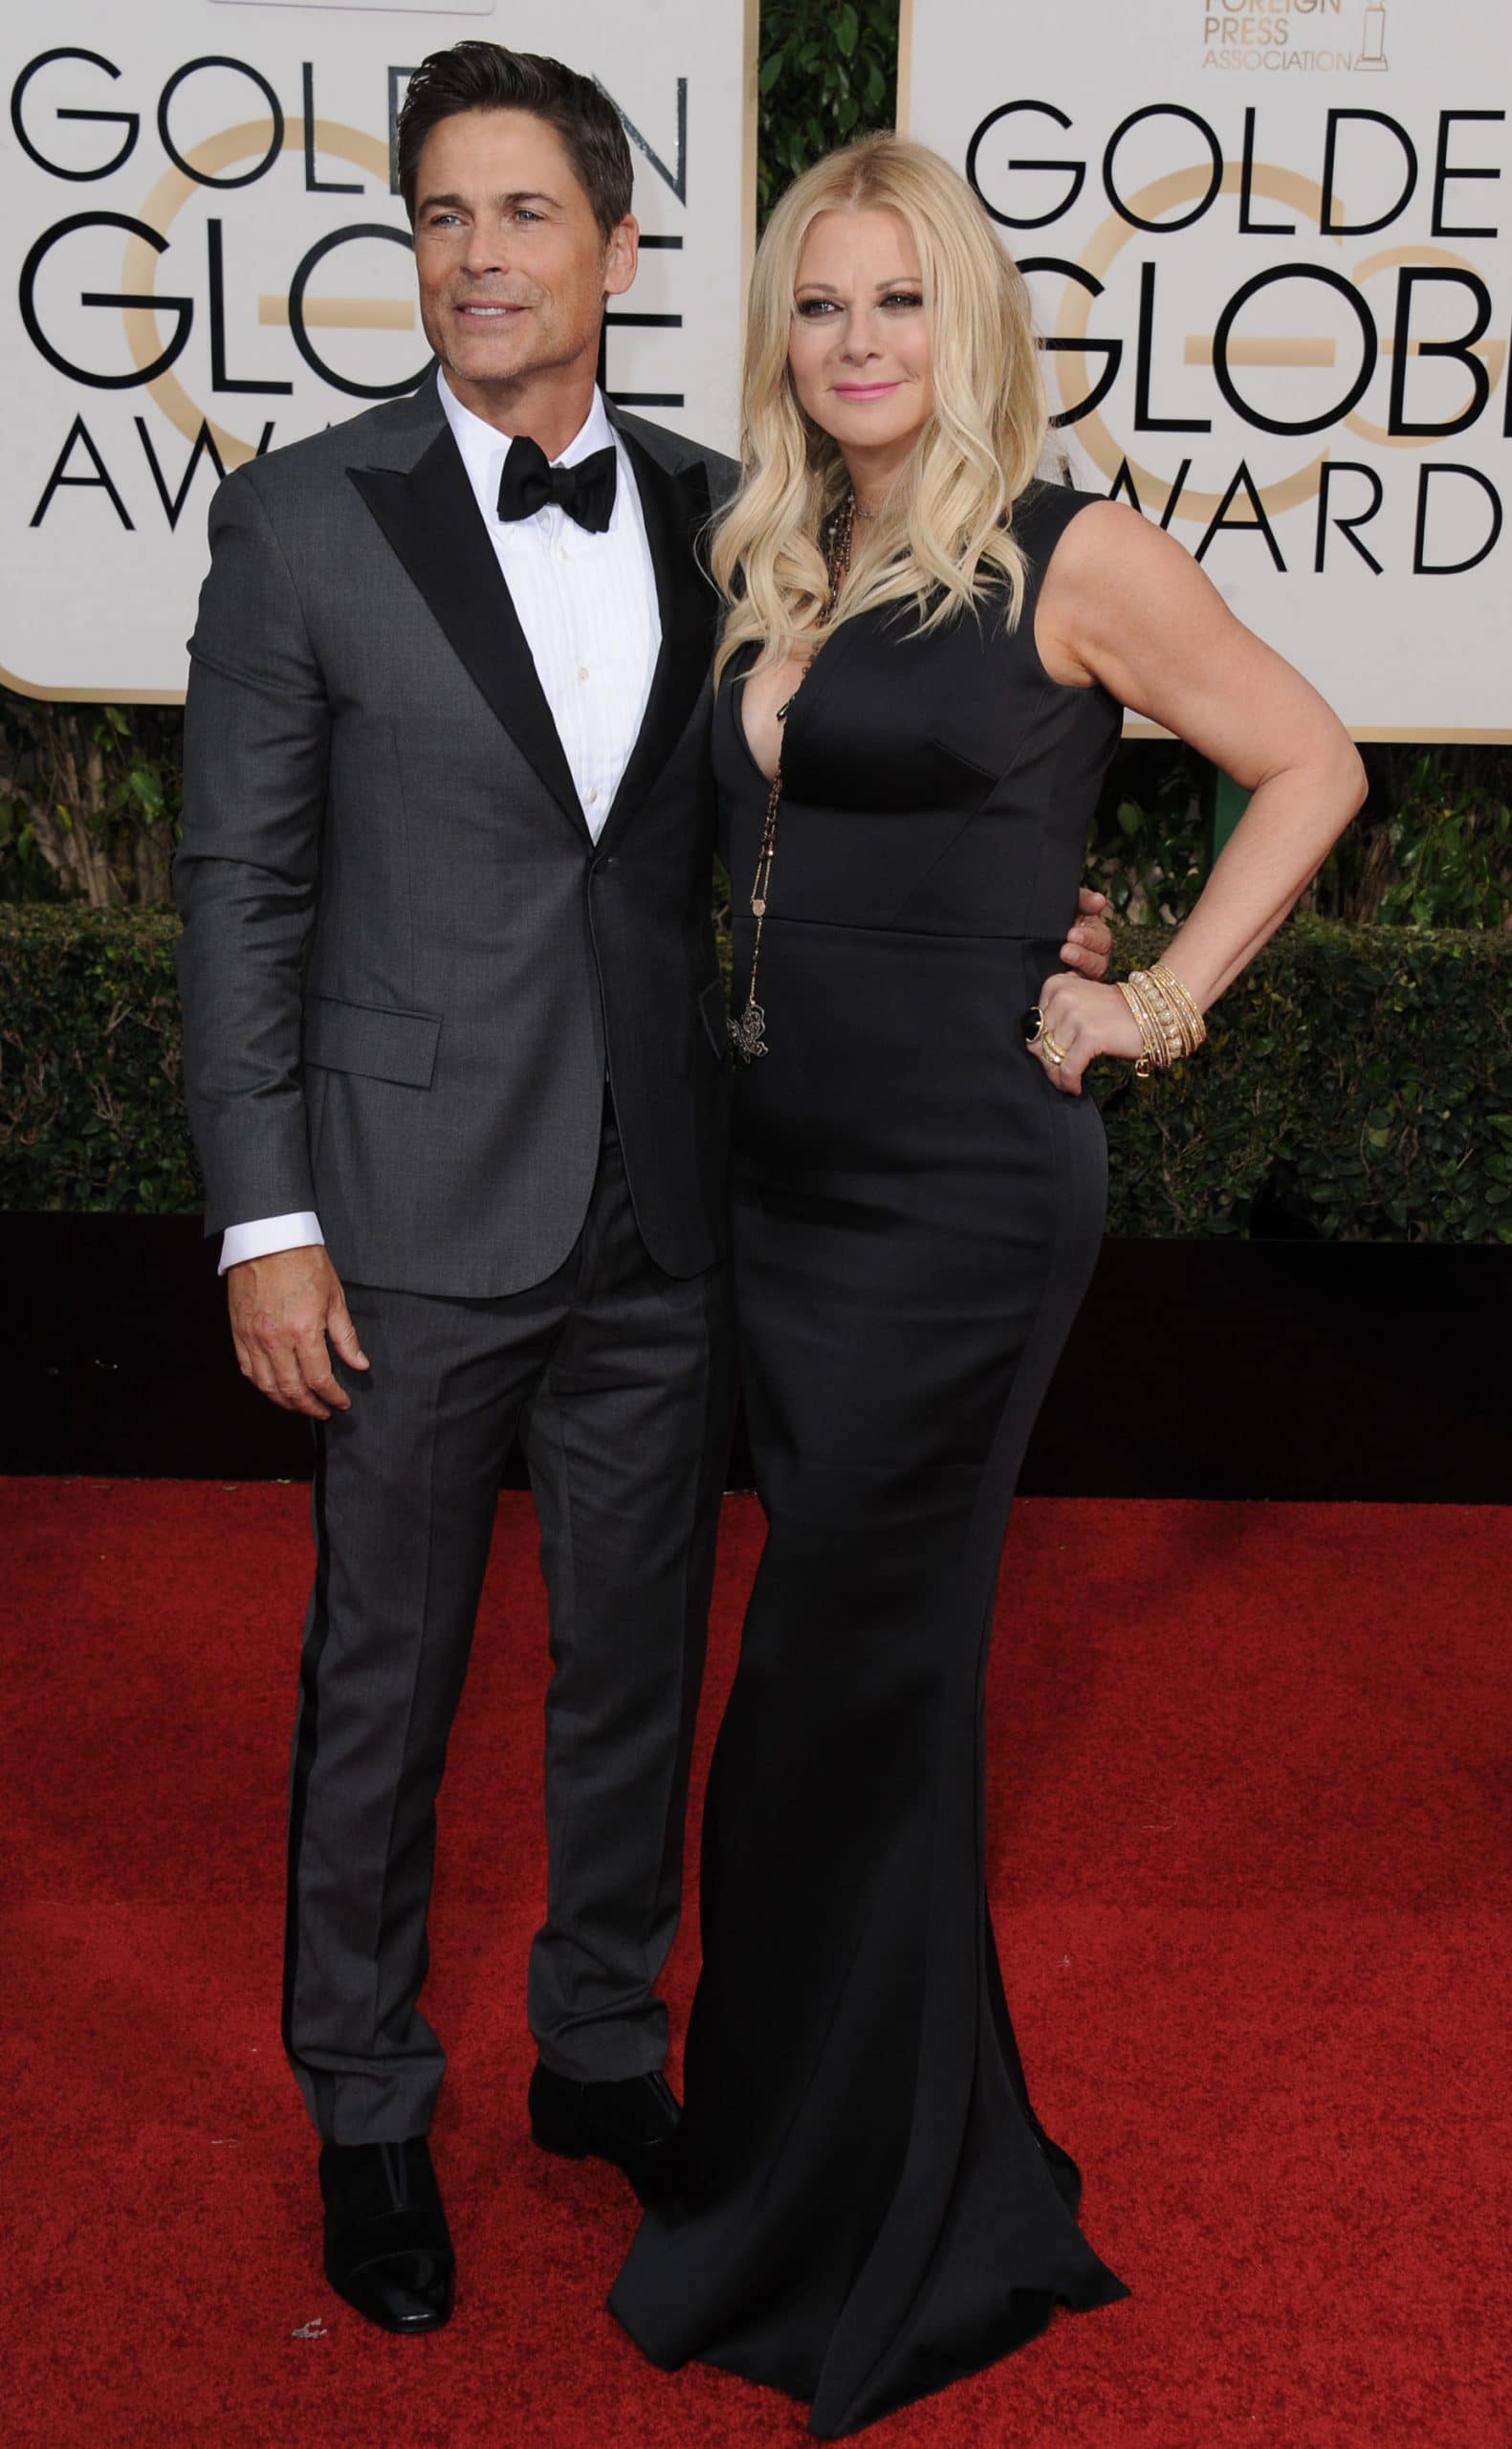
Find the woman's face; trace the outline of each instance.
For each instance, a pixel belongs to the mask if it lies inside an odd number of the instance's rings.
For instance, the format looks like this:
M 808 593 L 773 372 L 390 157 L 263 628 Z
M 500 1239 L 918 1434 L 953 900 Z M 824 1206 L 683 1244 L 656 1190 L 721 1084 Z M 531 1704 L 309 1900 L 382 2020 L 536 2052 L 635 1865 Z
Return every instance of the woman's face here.
M 839 444 L 848 461 L 857 456 L 879 473 L 895 472 L 930 414 L 932 398 L 930 344 L 917 251 L 904 219 L 890 209 L 823 211 L 809 225 L 798 268 L 788 360 L 798 398 L 808 416 Z

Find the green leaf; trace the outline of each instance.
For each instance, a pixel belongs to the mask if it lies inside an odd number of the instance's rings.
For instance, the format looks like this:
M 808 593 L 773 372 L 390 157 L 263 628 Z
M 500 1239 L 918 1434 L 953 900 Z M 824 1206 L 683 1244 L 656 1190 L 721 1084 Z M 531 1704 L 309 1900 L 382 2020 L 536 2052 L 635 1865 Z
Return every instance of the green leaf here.
M 845 4 L 839 10 L 835 26 L 835 40 L 842 55 L 847 58 L 854 54 L 859 34 L 859 22 L 855 7 Z

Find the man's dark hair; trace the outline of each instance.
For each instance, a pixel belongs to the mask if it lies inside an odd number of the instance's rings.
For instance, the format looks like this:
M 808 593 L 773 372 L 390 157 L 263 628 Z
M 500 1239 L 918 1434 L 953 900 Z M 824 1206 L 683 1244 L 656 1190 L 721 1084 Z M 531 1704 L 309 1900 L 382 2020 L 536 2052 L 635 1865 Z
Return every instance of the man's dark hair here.
M 463 112 L 509 109 L 527 111 L 549 123 L 559 135 L 604 239 L 630 211 L 633 177 L 629 145 L 616 107 L 594 81 L 549 56 L 516 53 L 488 40 L 467 39 L 428 55 L 411 77 L 397 121 L 397 161 L 400 188 L 412 226 L 415 218 L 417 180 L 421 156 L 427 136 L 441 121 Z

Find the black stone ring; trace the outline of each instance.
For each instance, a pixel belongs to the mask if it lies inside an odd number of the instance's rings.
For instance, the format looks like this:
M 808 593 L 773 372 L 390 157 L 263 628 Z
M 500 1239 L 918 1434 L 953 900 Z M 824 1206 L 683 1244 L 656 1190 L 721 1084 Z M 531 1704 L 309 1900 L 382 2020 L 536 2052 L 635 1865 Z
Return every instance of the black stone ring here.
M 1032 1047 L 1038 1043 L 1044 1030 L 1044 1019 L 1041 1007 L 1037 1004 L 1026 1009 L 1021 1016 L 1020 1026 L 1026 1044 Z

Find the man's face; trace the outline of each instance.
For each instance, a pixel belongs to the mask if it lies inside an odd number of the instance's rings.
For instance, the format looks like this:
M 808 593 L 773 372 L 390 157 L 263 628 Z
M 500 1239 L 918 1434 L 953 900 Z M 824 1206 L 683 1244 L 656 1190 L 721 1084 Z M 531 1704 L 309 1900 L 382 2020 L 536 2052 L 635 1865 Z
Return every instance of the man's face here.
M 424 143 L 416 184 L 415 246 L 422 320 L 427 340 L 458 389 L 515 386 L 538 375 L 595 366 L 603 298 L 628 289 L 636 269 L 637 224 L 629 216 L 603 240 L 586 192 L 555 128 L 525 110 L 465 111 L 439 121 Z

